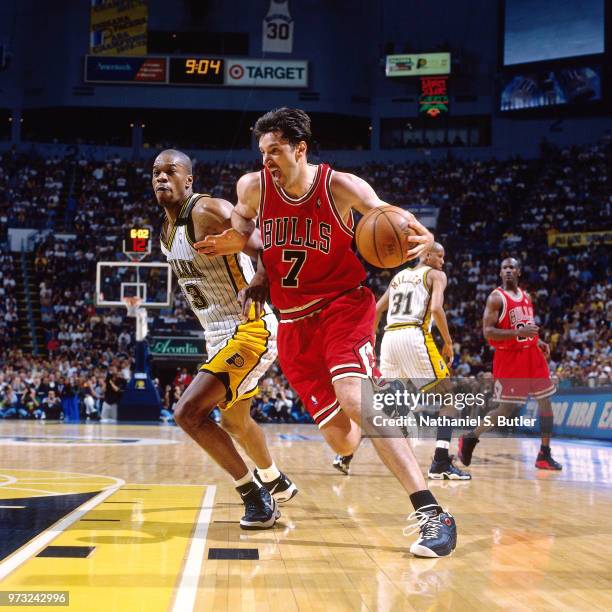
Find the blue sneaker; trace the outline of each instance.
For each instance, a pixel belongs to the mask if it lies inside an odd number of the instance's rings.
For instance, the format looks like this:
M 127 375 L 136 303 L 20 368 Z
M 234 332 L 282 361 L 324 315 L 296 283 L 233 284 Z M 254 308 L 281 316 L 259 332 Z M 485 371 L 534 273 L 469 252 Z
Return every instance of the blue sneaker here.
M 275 501 L 265 487 L 261 487 L 255 482 L 251 482 L 236 488 L 240 495 L 245 506 L 245 514 L 240 520 L 240 528 L 247 530 L 253 530 L 268 529 L 272 527 L 281 514 L 278 509 Z
M 433 460 L 428 473 L 428 478 L 432 480 L 463 480 L 461 481 L 471 480 L 471 474 L 456 467 L 453 463 L 453 456 L 449 456 L 448 458 L 439 461 Z
M 420 532 L 419 539 L 410 546 L 410 552 L 419 557 L 425 557 L 436 558 L 450 555 L 456 546 L 457 536 L 456 524 L 452 515 L 447 512 L 439 512 L 437 506 L 424 506 L 411 514 L 408 519 L 416 522 L 404 529 L 404 535 L 409 536 L 417 530 Z

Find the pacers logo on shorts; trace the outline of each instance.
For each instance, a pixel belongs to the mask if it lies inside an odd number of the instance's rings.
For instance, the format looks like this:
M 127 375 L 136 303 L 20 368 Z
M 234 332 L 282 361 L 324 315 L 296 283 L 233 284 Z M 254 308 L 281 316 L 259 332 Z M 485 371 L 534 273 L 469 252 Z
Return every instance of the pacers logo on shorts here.
M 225 361 L 229 365 L 233 365 L 239 368 L 244 366 L 245 362 L 244 358 L 238 353 L 236 353 L 230 357 Z

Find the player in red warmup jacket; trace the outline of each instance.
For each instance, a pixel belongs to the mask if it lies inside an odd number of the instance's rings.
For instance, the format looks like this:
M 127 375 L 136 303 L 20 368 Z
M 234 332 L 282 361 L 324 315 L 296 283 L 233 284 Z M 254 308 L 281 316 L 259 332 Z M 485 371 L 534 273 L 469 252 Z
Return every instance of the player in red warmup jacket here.
M 351 455 L 361 437 L 361 395 L 363 379 L 370 376 L 375 363 L 372 332 L 375 315 L 375 300 L 372 292 L 362 286 L 367 274 L 351 248 L 354 228 L 353 209 L 362 214 L 384 204 L 368 183 L 355 175 L 334 171 L 326 164 L 308 164 L 307 155 L 311 140 L 310 119 L 303 110 L 282 108 L 259 117 L 254 129 L 263 161 L 263 170 L 242 175 L 237 185 L 238 201 L 232 216 L 232 228 L 219 236 L 208 237 L 201 244 L 202 252 L 211 255 L 222 255 L 240 251 L 255 227 L 258 215 L 263 245 L 258 272 L 243 295 L 245 312 L 252 303 L 263 304 L 269 288 L 272 303 L 280 312 L 278 339 L 279 360 L 285 376 L 298 393 L 329 445 L 340 455 Z M 438 557 L 450 554 L 456 545 L 456 529 L 453 517 L 441 508 L 427 486 L 410 444 L 402 437 L 372 437 L 373 445 L 381 459 L 409 494 L 421 536 L 409 549 L 418 556 Z M 433 244 L 433 235 L 413 217 L 410 225 L 418 233 L 408 256 L 413 259 Z
M 489 295 L 483 317 L 483 333 L 489 344 L 495 348 L 493 364 L 494 390 L 493 401 L 502 404 L 488 414 L 495 423 L 498 416 L 508 418 L 522 406 L 529 395 L 538 401 L 542 442 L 535 464 L 538 469 L 561 470 L 562 466 L 552 458 L 549 444 L 553 426 L 553 416 L 550 398 L 557 390 L 550 378 L 547 358 L 550 352 L 548 344 L 539 339 L 539 328 L 534 322 L 534 309 L 529 295 L 519 287 L 520 263 L 512 257 L 502 260 L 500 274 L 503 283 Z M 460 438 L 458 456 L 464 465 L 470 465 L 473 451 L 479 440 L 479 436 L 492 427 L 483 424 L 470 433 Z

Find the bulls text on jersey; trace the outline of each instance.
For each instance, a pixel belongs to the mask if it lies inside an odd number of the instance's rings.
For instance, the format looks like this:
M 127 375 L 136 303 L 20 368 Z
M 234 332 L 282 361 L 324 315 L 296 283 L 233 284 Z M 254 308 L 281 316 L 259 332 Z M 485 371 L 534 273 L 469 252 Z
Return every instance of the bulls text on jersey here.
M 515 329 L 519 326 L 527 324 L 533 324 L 534 320 L 534 314 L 533 307 L 529 306 L 520 306 L 512 308 L 509 312 L 509 317 L 511 326 Z
M 319 222 L 318 227 L 314 224 L 313 219 L 293 216 L 273 219 L 267 219 L 263 221 L 263 247 L 265 251 L 273 246 L 281 247 L 286 246 L 301 246 L 328 254 L 330 250 L 332 227 L 329 223 Z

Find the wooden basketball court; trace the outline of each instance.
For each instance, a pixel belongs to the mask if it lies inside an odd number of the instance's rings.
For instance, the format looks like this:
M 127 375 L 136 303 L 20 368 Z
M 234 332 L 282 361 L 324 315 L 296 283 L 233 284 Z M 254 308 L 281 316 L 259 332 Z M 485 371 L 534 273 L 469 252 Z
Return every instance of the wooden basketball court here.
M 0 430 L 0 591 L 70 591 L 70 610 L 188 611 L 192 610 L 372 610 L 612 610 L 612 528 L 612 445 L 555 440 L 552 454 L 564 465 L 561 473 L 539 472 L 533 467 L 538 441 L 485 438 L 476 451 L 471 482 L 434 482 L 431 487 L 442 504 L 456 515 L 459 533 L 458 547 L 450 559 L 414 559 L 407 551 L 412 538 L 401 535 L 411 508 L 407 497 L 377 459 L 369 441 L 363 442 L 348 478 L 331 469 L 332 455 L 314 426 L 265 426 L 265 430 L 275 461 L 300 487 L 300 494 L 282 509 L 282 517 L 274 529 L 261 532 L 242 532 L 237 525 L 243 508 L 228 478 L 176 427 L 48 424 L 5 421 Z M 415 448 L 424 468 L 428 466 L 434 443 L 425 440 Z

